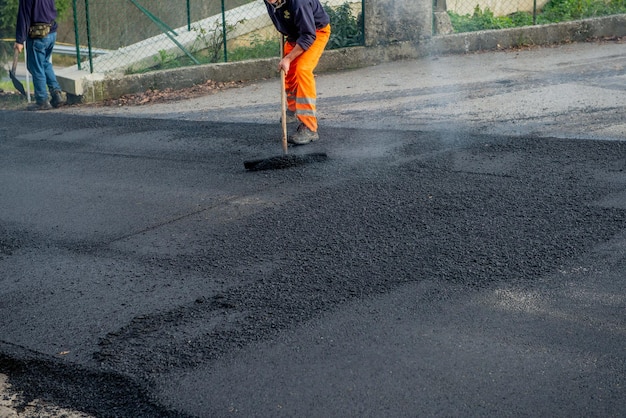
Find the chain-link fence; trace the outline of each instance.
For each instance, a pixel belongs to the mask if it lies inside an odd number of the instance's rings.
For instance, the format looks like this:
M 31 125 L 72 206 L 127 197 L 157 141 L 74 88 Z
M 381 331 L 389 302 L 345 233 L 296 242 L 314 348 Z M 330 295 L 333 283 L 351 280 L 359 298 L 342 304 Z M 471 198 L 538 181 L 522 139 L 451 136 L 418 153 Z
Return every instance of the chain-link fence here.
M 280 39 L 268 16 L 263 0 L 176 0 L 166 1 L 144 0 L 72 0 L 72 18 L 64 20 L 60 26 L 58 42 L 75 46 L 79 69 L 101 73 L 132 73 L 190 65 L 274 57 L 278 56 Z M 488 29 L 495 29 L 547 23 L 553 23 L 626 12 L 626 0 L 433 0 L 433 34 L 446 34 Z M 331 16 L 332 33 L 328 49 L 359 45 L 365 43 L 364 13 L 366 0 L 321 0 Z
M 101 73 L 117 72 L 128 73 L 190 65 L 273 57 L 278 57 L 280 37 L 272 25 L 263 0 L 219 0 L 207 1 L 189 0 L 167 1 L 132 0 L 73 0 L 73 28 L 68 20 L 59 30 L 59 41 L 76 45 L 79 69 Z M 336 48 L 364 44 L 363 15 L 363 0 L 327 0 L 324 4 L 331 17 L 333 33 L 327 48 Z
M 493 29 L 500 29 L 540 24 L 555 23 L 616 14 L 626 13 L 626 0 L 434 0 L 434 34 L 444 34 Z

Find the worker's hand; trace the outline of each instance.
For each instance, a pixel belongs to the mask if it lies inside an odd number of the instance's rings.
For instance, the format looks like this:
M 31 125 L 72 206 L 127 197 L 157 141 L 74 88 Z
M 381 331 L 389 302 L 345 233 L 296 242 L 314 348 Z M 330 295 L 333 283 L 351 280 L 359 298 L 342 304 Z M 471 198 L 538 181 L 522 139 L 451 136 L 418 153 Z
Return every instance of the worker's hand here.
M 281 71 L 281 70 L 285 72 L 286 75 L 289 72 L 291 61 L 289 58 L 285 57 L 279 62 L 279 66 L 278 70 Z
M 24 48 L 24 45 L 16 42 L 15 44 L 14 42 L 14 51 L 15 49 L 18 53 L 18 54 L 22 52 Z
M 284 70 L 286 75 L 289 71 L 291 63 L 295 60 L 301 55 L 305 52 L 300 45 L 296 44 L 291 51 L 282 58 L 279 64 L 279 71 Z

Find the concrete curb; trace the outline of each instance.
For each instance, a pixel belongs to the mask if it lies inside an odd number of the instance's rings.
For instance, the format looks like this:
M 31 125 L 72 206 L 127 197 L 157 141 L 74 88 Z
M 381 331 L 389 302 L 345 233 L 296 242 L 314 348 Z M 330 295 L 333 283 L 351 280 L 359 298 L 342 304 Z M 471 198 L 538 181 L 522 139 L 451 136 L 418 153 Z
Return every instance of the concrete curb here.
M 495 50 L 527 45 L 546 45 L 567 42 L 578 42 L 601 37 L 615 36 L 620 37 L 626 35 L 626 14 L 554 24 L 498 30 L 480 31 L 449 35 L 435 36 L 415 42 L 403 42 L 365 47 L 355 47 L 325 52 L 317 68 L 317 72 L 327 72 L 365 67 L 379 64 L 383 62 L 411 59 L 432 55 L 457 54 L 483 50 Z M 238 62 L 211 64 L 116 77 L 106 77 L 94 75 L 88 75 L 74 81 L 59 76 L 62 87 L 71 95 L 77 94 L 79 100 L 92 102 L 112 98 L 118 98 L 125 94 L 137 93 L 152 89 L 161 89 L 169 88 L 180 89 L 203 83 L 209 80 L 221 82 L 232 81 L 251 81 L 277 77 L 277 58 Z M 78 88 L 72 88 L 72 83 L 79 84 Z

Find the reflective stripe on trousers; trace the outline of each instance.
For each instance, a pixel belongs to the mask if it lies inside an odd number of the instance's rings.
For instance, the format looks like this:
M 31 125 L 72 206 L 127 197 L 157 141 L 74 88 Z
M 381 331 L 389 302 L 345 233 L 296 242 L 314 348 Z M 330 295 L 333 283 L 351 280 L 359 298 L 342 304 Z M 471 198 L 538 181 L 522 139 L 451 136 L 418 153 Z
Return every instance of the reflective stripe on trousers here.
M 287 95 L 287 103 L 288 109 L 295 112 L 298 120 L 306 125 L 311 131 L 316 132 L 318 127 L 316 112 L 316 86 L 313 72 L 317 65 L 327 43 L 330 35 L 330 25 L 316 31 L 316 39 L 310 47 L 296 59 L 292 61 L 289 72 L 285 75 L 285 88 Z M 295 47 L 286 41 L 284 48 L 284 54 L 286 55 Z

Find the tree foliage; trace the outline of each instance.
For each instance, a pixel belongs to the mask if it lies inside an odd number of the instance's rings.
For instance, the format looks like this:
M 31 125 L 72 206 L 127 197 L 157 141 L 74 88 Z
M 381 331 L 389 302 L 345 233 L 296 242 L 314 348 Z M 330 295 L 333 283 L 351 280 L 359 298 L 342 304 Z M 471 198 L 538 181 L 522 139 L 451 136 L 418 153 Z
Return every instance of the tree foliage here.
M 549 0 L 535 17 L 537 24 L 555 23 L 613 14 L 626 13 L 626 0 Z M 466 32 L 490 29 L 498 29 L 525 26 L 534 24 L 532 13 L 524 12 L 516 12 L 507 16 L 495 16 L 489 8 L 482 10 L 477 4 L 472 15 L 461 15 L 448 11 L 455 32 Z
M 331 27 L 331 34 L 326 49 L 336 49 L 350 46 L 361 45 L 363 40 L 363 36 L 361 28 L 361 14 L 357 17 L 353 14 L 350 3 L 346 3 L 334 8 L 325 3 L 325 9 L 330 17 Z

